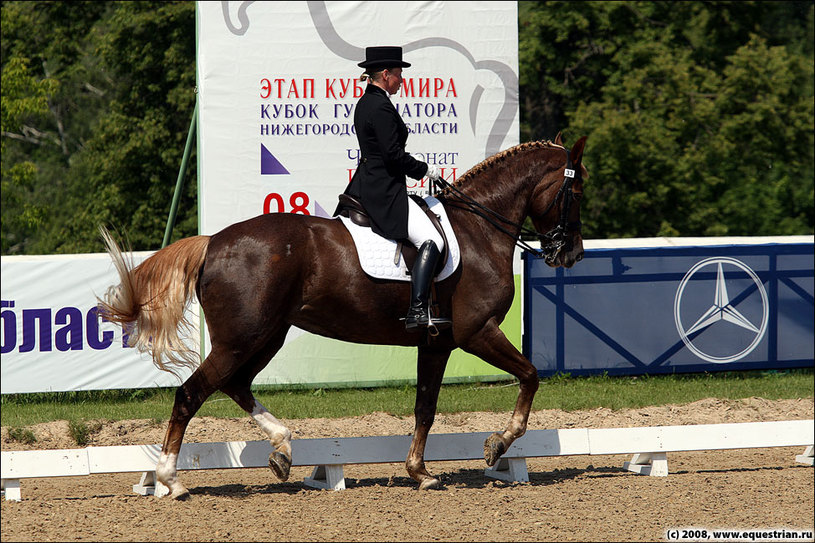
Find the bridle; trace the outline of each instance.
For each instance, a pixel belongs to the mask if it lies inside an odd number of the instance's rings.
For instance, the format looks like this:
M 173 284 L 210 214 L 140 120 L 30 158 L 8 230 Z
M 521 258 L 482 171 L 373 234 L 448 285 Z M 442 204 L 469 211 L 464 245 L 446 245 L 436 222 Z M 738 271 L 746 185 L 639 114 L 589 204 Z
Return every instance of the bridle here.
M 569 222 L 568 217 L 571 206 L 575 199 L 573 189 L 575 178 L 582 179 L 580 173 L 576 171 L 572 162 L 569 149 L 565 149 L 567 158 L 563 181 L 555 197 L 543 212 L 530 217 L 534 220 L 543 218 L 560 200 L 560 219 L 557 225 L 545 234 L 541 234 L 507 218 L 477 202 L 443 179 L 436 181 L 438 186 L 455 194 L 464 205 L 458 206 L 446 199 L 448 205 L 471 212 L 483 218 L 494 227 L 505 234 L 513 238 L 515 245 L 531 253 L 537 258 L 544 258 L 547 264 L 553 264 L 563 250 L 571 250 L 571 237 L 566 235 L 570 232 L 575 231 L 579 232 L 582 225 L 580 221 Z M 524 234 L 536 237 L 540 240 L 541 248 L 537 249 L 518 236 Z M 514 232 L 501 224 L 497 221 L 513 227 Z
M 580 232 L 582 225 L 581 221 L 569 222 L 568 217 L 572 203 L 575 201 L 574 192 L 572 186 L 576 178 L 581 179 L 572 162 L 570 152 L 566 148 L 567 160 L 563 182 L 556 196 L 545 210 L 537 216 L 533 216 L 533 221 L 537 218 L 541 219 L 562 199 L 560 207 L 560 219 L 557 225 L 545 234 L 538 236 L 541 242 L 541 254 L 535 254 L 539 258 L 543 257 L 548 264 L 553 264 L 560 252 L 565 249 L 568 253 L 572 248 L 571 239 L 567 234 L 572 231 Z

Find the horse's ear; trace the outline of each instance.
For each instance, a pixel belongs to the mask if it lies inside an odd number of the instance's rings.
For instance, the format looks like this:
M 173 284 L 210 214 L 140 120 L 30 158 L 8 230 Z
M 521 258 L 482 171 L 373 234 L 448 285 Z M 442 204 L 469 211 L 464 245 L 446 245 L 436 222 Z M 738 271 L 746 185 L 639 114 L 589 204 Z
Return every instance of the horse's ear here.
M 562 137 L 562 133 L 559 131 L 556 136 L 554 140 L 554 143 L 558 145 L 563 146 Z
M 579 168 L 581 163 L 584 149 L 587 137 L 583 136 L 575 143 L 571 150 L 571 156 L 570 154 L 571 161 L 575 168 Z

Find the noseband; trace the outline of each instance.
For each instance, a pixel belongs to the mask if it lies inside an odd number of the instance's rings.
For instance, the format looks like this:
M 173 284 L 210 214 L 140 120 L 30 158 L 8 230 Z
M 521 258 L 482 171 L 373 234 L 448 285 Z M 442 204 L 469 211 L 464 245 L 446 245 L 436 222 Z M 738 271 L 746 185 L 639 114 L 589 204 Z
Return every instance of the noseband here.
M 508 219 L 494 211 L 480 204 L 443 179 L 435 182 L 444 189 L 448 189 L 457 195 L 466 206 L 462 208 L 479 215 L 500 231 L 512 237 L 517 246 L 531 253 L 537 258 L 544 258 L 547 264 L 553 264 L 563 250 L 569 251 L 572 247 L 571 239 L 567 234 L 572 231 L 581 231 L 581 221 L 568 222 L 568 215 L 574 199 L 574 195 L 572 186 L 577 174 L 572 163 L 569 149 L 565 149 L 567 157 L 564 179 L 557 194 L 550 204 L 542 213 L 532 216 L 533 220 L 542 218 L 562 199 L 560 210 L 560 219 L 557 225 L 545 234 L 540 234 Z M 539 239 L 541 244 L 541 249 L 537 249 L 494 220 L 494 218 L 514 228 L 521 233 L 533 236 Z

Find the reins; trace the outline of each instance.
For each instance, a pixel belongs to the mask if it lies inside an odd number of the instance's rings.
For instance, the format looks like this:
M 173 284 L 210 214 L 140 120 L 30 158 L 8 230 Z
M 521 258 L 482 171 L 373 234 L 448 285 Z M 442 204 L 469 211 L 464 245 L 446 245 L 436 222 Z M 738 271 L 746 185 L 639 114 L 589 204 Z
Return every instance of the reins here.
M 545 258 L 548 263 L 554 262 L 558 254 L 567 244 L 566 233 L 570 230 L 580 229 L 581 225 L 579 221 L 572 223 L 568 223 L 568 215 L 573 199 L 572 184 L 575 178 L 575 174 L 569 150 L 566 149 L 567 161 L 563 182 L 555 197 L 543 212 L 536 216 L 543 217 L 563 198 L 560 220 L 557 226 L 545 234 L 541 234 L 509 219 L 476 201 L 442 178 L 435 183 L 443 189 L 454 193 L 464 205 L 458 205 L 445 198 L 446 203 L 456 208 L 468 211 L 483 218 L 496 229 L 512 238 L 516 246 L 531 253 L 537 258 Z M 530 235 L 539 239 L 541 243 L 541 249 L 537 249 L 518 236 L 522 234 Z M 512 232 L 493 219 L 494 218 L 514 228 L 517 233 Z
M 456 187 L 443 179 L 441 179 L 435 183 L 444 189 L 448 189 L 456 195 L 465 205 L 453 205 L 456 203 L 446 199 L 445 202 L 452 207 L 465 210 L 473 213 L 483 218 L 496 229 L 512 238 L 517 246 L 536 254 L 540 251 L 533 247 L 517 236 L 523 234 L 531 235 L 540 238 L 538 233 L 528 228 L 505 217 L 491 209 L 484 206 L 462 192 Z M 503 222 L 520 230 L 518 234 L 512 232 L 491 218 L 494 217 Z

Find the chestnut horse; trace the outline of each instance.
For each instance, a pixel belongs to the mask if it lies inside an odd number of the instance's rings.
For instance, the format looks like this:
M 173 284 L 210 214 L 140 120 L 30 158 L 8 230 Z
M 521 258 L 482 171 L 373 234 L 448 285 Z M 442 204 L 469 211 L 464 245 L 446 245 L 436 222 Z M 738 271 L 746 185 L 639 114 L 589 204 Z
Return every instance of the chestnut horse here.
M 178 389 L 155 475 L 171 491 L 172 498 L 183 499 L 190 495 L 178 478 L 176 461 L 188 423 L 211 393 L 221 390 L 256 420 L 274 447 L 268 462 L 278 479 L 287 480 L 291 463 L 291 432 L 255 399 L 249 386 L 282 346 L 290 326 L 317 334 L 350 342 L 418 347 L 415 426 L 405 468 L 421 489 L 439 488 L 442 483 L 425 468 L 424 452 L 448 358 L 454 348 L 461 348 L 519 379 L 519 396 L 506 430 L 492 434 L 484 444 L 485 461 L 490 467 L 524 433 L 538 382 L 537 370 L 508 340 L 499 328 L 514 298 L 513 255 L 525 219 L 528 215 L 542 239 L 542 254 L 550 266 L 570 267 L 583 256 L 579 206 L 586 169 L 582 165 L 585 136 L 569 151 L 557 137 L 554 142 L 530 142 L 510 148 L 484 160 L 439 193 L 460 246 L 460 265 L 453 275 L 436 284 L 436 301 L 442 315 L 452 317 L 452 326 L 436 335 L 407 333 L 402 319 L 408 306 L 410 283 L 373 279 L 362 272 L 352 237 L 340 220 L 293 214 L 266 214 L 230 226 L 213 235 L 188 237 L 167 246 L 133 269 L 105 228 L 101 232 L 122 282 L 109 290 L 99 305 L 104 318 L 128 327 L 132 345 L 152 355 L 155 365 L 171 372 L 186 364 L 195 370 Z M 213 348 L 203 362 L 186 348 L 178 332 L 184 326 L 184 308 L 196 295 L 204 312 Z

